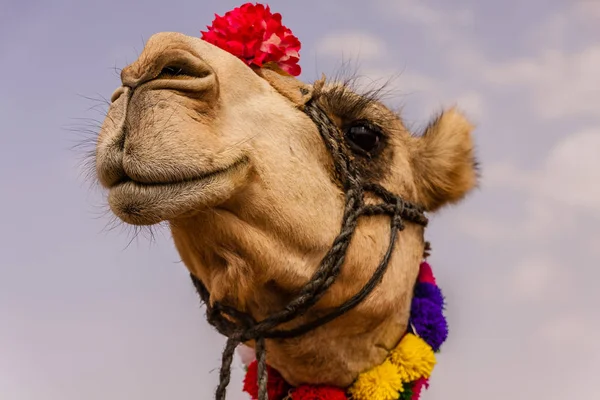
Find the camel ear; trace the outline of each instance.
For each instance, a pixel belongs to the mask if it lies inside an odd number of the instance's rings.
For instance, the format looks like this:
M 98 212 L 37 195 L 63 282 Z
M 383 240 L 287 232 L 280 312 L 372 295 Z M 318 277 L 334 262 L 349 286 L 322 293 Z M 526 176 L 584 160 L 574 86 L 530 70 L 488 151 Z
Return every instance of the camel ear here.
M 313 87 L 303 82 L 281 70 L 279 67 L 273 64 L 266 64 L 264 67 L 255 69 L 255 72 L 264 79 L 277 91 L 282 95 L 287 98 L 299 108 L 302 109 L 306 102 L 311 99 L 313 91 Z
M 471 133 L 475 127 L 460 113 L 453 108 L 442 113 L 430 123 L 421 137 L 415 138 L 416 143 L 412 161 L 415 173 L 416 185 L 420 202 L 429 211 L 435 211 L 446 204 L 455 203 L 463 199 L 467 193 L 476 187 L 479 176 L 477 163 L 474 152 L 474 145 Z

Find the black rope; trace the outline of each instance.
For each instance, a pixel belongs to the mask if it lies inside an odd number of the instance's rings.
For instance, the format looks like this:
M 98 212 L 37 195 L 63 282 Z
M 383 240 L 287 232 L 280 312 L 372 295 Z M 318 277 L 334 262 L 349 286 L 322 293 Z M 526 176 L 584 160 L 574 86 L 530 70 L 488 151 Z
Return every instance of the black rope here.
M 395 195 L 376 183 L 363 183 L 359 173 L 352 162 L 352 158 L 343 142 L 342 134 L 316 102 L 312 99 L 305 107 L 305 112 L 315 123 L 333 159 L 336 178 L 345 192 L 345 204 L 340 232 L 308 283 L 304 285 L 297 296 L 282 309 L 259 322 L 255 321 L 253 317 L 234 308 L 218 302 L 211 303 L 209 292 L 201 281 L 191 274 L 192 281 L 207 309 L 207 321 L 228 339 L 223 352 L 218 386 L 215 394 L 215 400 L 225 400 L 227 387 L 230 381 L 232 359 L 236 348 L 240 343 L 252 340 L 256 342 L 255 349 L 258 367 L 258 383 L 259 393 L 258 400 L 268 400 L 265 339 L 282 339 L 300 336 L 337 318 L 360 304 L 375 288 L 382 280 L 394 250 L 398 231 L 402 231 L 406 220 L 426 227 L 428 221 L 421 208 Z M 390 241 L 383 258 L 372 276 L 359 292 L 327 314 L 296 327 L 287 330 L 277 329 L 279 326 L 303 315 L 315 304 L 319 301 L 340 274 L 350 242 L 354 235 L 360 216 L 386 215 L 390 216 Z M 368 192 L 376 195 L 384 203 L 373 205 L 365 205 L 364 195 Z

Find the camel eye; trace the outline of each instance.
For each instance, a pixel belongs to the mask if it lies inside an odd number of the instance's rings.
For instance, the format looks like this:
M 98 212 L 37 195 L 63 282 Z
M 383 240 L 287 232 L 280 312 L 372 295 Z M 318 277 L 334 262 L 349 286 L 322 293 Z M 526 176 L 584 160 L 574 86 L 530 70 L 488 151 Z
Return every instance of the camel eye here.
M 369 156 L 372 156 L 380 150 L 382 146 L 383 138 L 381 131 L 377 128 L 367 123 L 357 123 L 347 128 L 345 135 L 346 140 L 353 151 Z

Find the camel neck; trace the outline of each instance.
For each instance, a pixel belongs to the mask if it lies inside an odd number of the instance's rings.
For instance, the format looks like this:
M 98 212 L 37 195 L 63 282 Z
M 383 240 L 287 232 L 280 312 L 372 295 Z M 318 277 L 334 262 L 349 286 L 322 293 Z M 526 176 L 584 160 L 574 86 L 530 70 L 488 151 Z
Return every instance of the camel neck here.
M 279 371 L 267 365 L 268 379 L 267 388 L 270 400 L 302 400 L 317 399 L 389 400 L 400 399 L 419 400 L 422 389 L 428 387 L 431 374 L 436 362 L 435 354 L 439 351 L 448 334 L 448 326 L 443 312 L 445 301 L 441 290 L 438 286 L 429 264 L 424 260 L 420 265 L 419 273 L 414 290 L 407 330 L 395 348 L 390 351 L 382 362 L 360 373 L 356 379 L 346 388 L 320 384 L 318 385 L 302 384 L 294 386 L 286 382 Z M 243 389 L 255 399 L 258 395 L 257 375 L 258 362 L 254 360 L 248 363 Z

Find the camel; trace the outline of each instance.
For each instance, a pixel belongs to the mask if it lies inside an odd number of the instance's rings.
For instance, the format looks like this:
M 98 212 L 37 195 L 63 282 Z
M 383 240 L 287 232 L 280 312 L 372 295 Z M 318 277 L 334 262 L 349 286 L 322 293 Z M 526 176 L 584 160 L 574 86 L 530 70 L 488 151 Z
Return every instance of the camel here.
M 458 203 L 477 185 L 478 177 L 472 134 L 474 127 L 457 108 L 449 108 L 434 117 L 420 136 L 407 130 L 400 116 L 385 106 L 375 95 L 360 93 L 343 82 L 322 79 L 308 84 L 274 66 L 251 67 L 239 57 L 203 39 L 170 31 L 151 35 L 138 59 L 121 71 L 121 86 L 112 94 L 110 106 L 98 136 L 95 155 L 97 180 L 107 189 L 110 209 L 124 223 L 142 227 L 167 222 L 179 255 L 192 276 L 202 283 L 209 294 L 208 302 L 225 304 L 261 320 L 283 308 L 310 279 L 339 233 L 345 205 L 344 191 L 337 181 L 332 158 L 314 121 L 303 110 L 310 100 L 317 102 L 344 137 L 343 143 L 362 176 L 432 213 L 447 205 Z M 364 371 L 383 362 L 407 331 L 412 295 L 425 248 L 424 226 L 407 222 L 398 236 L 385 275 L 369 295 L 353 309 L 322 326 L 295 338 L 265 340 L 266 360 L 292 387 L 306 383 L 347 388 Z M 338 277 L 325 293 L 307 312 L 284 325 L 290 329 L 324 314 L 357 293 L 370 278 L 388 247 L 390 229 L 387 216 L 375 215 L 358 222 Z M 255 349 L 256 342 L 248 339 L 244 345 Z M 375 202 L 373 196 L 367 195 L 367 202 Z

